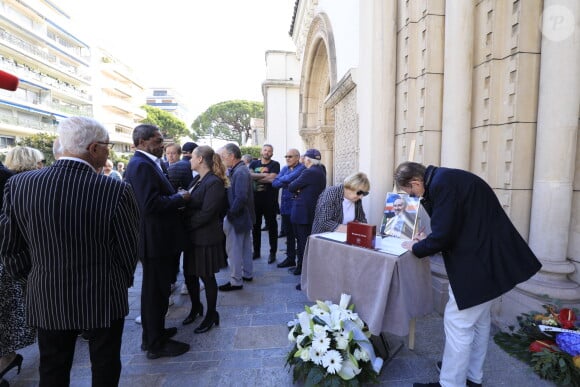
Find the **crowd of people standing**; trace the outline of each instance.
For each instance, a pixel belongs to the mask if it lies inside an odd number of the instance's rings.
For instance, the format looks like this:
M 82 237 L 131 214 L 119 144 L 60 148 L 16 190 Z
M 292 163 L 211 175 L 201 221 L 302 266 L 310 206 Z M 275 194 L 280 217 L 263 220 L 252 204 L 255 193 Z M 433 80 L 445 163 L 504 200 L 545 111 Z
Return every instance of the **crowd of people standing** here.
M 221 324 L 216 302 L 218 292 L 240 291 L 254 280 L 253 260 L 261 258 L 261 232 L 267 230 L 269 246 L 268 264 L 288 269 L 292 275 L 301 275 L 307 239 L 311 234 L 330 231 L 345 232 L 350 221 L 367 222 L 361 200 L 370 193 L 371 183 L 362 171 L 348 175 L 340 185 L 326 187 L 327 177 L 320 150 L 308 149 L 302 156 L 297 148 L 287 149 L 284 168 L 274 158 L 274 146 L 264 143 L 259 159 L 249 161 L 234 142 L 217 149 L 189 142 L 182 145 L 165 143 L 159 127 L 147 123 L 136 126 L 132 134 L 135 151 L 127 166 L 119 162 L 116 172 L 108 156 L 112 146 L 105 126 L 92 118 L 72 117 L 59 123 L 53 150 L 56 162 L 45 168 L 43 153 L 29 147 L 14 147 L 0 167 L 0 239 L 0 378 L 15 367 L 19 373 L 24 359 L 16 351 L 37 341 L 40 355 L 40 386 L 69 386 L 76 339 L 80 332 L 88 332 L 93 386 L 118 386 L 121 370 L 120 351 L 125 319 L 129 311 L 128 294 L 138 261 L 143 269 L 141 296 L 142 349 L 149 359 L 179 356 L 189 351 L 191 345 L 173 339 L 178 327 L 166 327 L 165 317 L 170 305 L 170 296 L 183 258 L 184 294 L 189 294 L 192 308 L 181 324 L 190 326 L 199 316 L 204 318 L 192 331 L 200 335 Z M 402 244 L 419 258 L 442 251 L 450 282 L 450 299 L 445 314 L 446 344 L 439 383 L 417 384 L 432 386 L 480 385 L 490 322 L 491 301 L 533 275 L 541 265 L 503 212 L 489 185 L 468 172 L 403 162 L 394 173 L 397 186 L 409 195 L 421 196 L 427 212 L 436 218 L 429 235 L 419 234 Z M 459 202 L 487 203 L 493 214 L 463 213 L 440 197 L 451 189 Z M 473 240 L 476 230 L 488 230 L 474 239 L 501 241 L 495 251 L 473 251 L 472 246 L 484 244 Z M 468 266 L 484 265 L 491 261 L 497 272 L 481 272 L 465 283 Z M 286 257 L 277 263 L 278 238 L 286 235 Z M 231 280 L 218 286 L 215 274 L 229 266 Z M 462 196 L 459 181 L 479 189 Z M 200 283 L 205 287 L 205 309 L 200 294 Z M 283 227 L 278 235 L 278 213 Z M 3 378 L 0 387 L 9 386 Z

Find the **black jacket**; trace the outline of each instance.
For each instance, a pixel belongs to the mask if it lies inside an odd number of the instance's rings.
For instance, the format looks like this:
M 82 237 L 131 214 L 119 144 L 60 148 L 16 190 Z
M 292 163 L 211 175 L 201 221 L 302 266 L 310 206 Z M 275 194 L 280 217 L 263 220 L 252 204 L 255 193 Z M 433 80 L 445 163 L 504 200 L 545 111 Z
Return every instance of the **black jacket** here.
M 191 190 L 191 199 L 188 203 L 186 208 L 187 224 L 187 230 L 190 244 L 199 246 L 206 245 L 212 245 L 222 243 L 225 237 L 223 231 L 223 215 L 226 211 L 227 203 L 226 191 L 223 181 L 211 172 L 210 172 L 200 181 L 199 175 L 195 177 L 190 187 L 187 188 Z
M 464 309 L 492 300 L 512 289 L 518 284 L 527 280 L 541 269 L 541 264 L 509 219 L 492 189 L 484 180 L 467 171 L 429 166 L 424 177 L 425 193 L 422 203 L 431 217 L 431 234 L 413 246 L 413 252 L 418 258 L 442 252 L 449 280 L 459 308 Z

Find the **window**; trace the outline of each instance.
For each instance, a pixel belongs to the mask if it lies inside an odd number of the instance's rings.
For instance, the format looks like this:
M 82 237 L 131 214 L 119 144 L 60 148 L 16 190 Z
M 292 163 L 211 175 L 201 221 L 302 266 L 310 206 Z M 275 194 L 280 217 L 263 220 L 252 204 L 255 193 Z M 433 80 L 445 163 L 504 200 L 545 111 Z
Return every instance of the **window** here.
M 0 148 L 12 147 L 15 146 L 15 137 L 1 136 L 0 137 Z

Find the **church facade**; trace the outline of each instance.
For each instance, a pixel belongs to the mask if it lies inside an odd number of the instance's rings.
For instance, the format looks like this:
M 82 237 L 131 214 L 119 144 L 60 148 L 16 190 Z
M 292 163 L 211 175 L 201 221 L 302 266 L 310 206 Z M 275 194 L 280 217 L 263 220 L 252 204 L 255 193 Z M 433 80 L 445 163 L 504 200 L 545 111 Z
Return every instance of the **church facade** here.
M 355 171 L 366 172 L 370 177 L 372 194 L 363 200 L 370 223 L 380 224 L 387 192 L 393 191 L 393 171 L 400 162 L 408 160 L 468 170 L 485 179 L 495 191 L 506 212 L 542 262 L 541 272 L 500 299 L 494 307 L 494 319 L 499 325 L 512 324 L 519 313 L 540 308 L 546 296 L 580 307 L 580 157 L 577 152 L 580 96 L 580 34 L 579 30 L 580 6 L 577 0 L 396 0 L 297 0 L 290 29 L 300 67 L 298 129 L 304 149 L 314 147 L 321 150 L 323 162 L 327 168 L 329 184 L 336 184 Z M 437 310 L 442 311 L 446 300 L 448 283 L 441 259 L 434 256 L 432 260 L 433 284 Z

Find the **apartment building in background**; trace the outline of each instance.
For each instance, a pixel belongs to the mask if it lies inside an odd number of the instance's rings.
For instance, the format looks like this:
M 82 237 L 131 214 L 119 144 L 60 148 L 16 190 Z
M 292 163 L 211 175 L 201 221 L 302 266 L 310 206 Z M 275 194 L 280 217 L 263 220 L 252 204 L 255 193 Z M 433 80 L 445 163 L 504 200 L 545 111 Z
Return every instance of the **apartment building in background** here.
M 129 152 L 132 143 L 131 136 L 132 128 L 146 115 L 140 107 L 145 99 L 145 88 L 136 80 L 131 69 L 103 49 L 98 49 L 75 33 L 70 18 L 65 11 L 53 2 L 41 0 L 0 0 L 0 69 L 17 76 L 20 80 L 19 87 L 15 92 L 0 89 L 0 150 L 14 146 L 20 138 L 43 132 L 54 132 L 59 121 L 67 117 L 79 115 L 94 117 L 105 125 L 109 131 L 111 141 L 115 144 L 114 150 L 118 152 Z
M 59 120 L 72 115 L 93 116 L 92 107 L 90 63 L 90 50 L 88 45 L 67 29 L 68 16 L 51 3 L 43 1 L 20 1 L 6 0 L 0 2 L 0 69 L 18 76 L 20 80 L 19 88 L 14 92 L 0 89 L 0 148 L 12 147 L 20 138 L 40 132 L 54 132 Z
M 140 107 L 145 103 L 146 89 L 137 79 L 132 69 L 103 48 L 98 47 L 93 50 L 93 109 L 94 117 L 106 127 L 109 133 L 110 140 L 114 145 L 115 152 L 126 153 L 130 152 L 133 144 L 132 139 L 132 133 L 135 126 L 146 117 L 146 112 Z
M 185 123 L 188 128 L 190 126 L 194 119 L 191 114 L 186 105 L 183 101 L 183 97 L 176 89 L 168 87 L 150 87 L 146 99 L 146 104 L 163 110 L 172 114 Z

